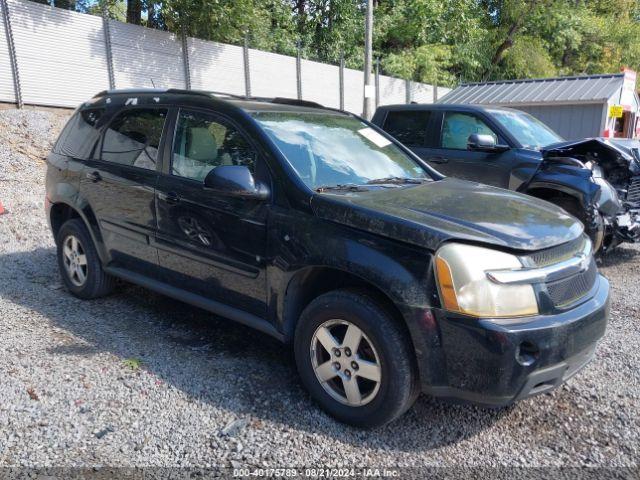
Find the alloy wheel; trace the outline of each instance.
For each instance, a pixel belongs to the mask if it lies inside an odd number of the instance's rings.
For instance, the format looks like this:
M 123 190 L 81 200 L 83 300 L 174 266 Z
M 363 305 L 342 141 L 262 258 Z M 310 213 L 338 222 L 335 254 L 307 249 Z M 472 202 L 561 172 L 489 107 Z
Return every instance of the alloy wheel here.
M 75 286 L 81 287 L 86 283 L 88 270 L 87 259 L 84 249 L 78 238 L 73 235 L 68 235 L 63 242 L 63 263 L 69 279 Z
M 354 324 L 345 320 L 333 319 L 325 322 L 317 328 L 311 340 L 310 353 L 312 366 L 318 380 L 326 392 L 333 398 L 343 404 L 354 407 L 366 405 L 374 399 L 379 390 L 381 379 L 381 369 L 379 357 L 372 343 L 360 328 Z

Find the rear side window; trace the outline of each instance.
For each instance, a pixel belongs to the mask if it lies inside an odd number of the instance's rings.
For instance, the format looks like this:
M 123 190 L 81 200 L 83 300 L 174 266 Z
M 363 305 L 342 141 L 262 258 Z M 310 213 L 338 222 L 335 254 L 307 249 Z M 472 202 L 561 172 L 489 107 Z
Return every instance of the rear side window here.
M 114 118 L 105 133 L 102 148 L 101 160 L 146 169 L 155 170 L 158 157 L 158 150 L 167 113 L 167 109 L 137 109 L 124 111 Z
M 424 146 L 425 144 L 427 129 L 431 114 L 431 111 L 389 111 L 384 124 L 384 129 L 402 143 L 408 146 Z
M 59 138 L 54 149 L 56 153 L 70 157 L 85 160 L 91 158 L 93 150 L 99 138 L 99 122 L 103 117 L 105 112 L 105 108 L 97 108 L 93 109 L 87 109 L 76 112 L 69 121 Z

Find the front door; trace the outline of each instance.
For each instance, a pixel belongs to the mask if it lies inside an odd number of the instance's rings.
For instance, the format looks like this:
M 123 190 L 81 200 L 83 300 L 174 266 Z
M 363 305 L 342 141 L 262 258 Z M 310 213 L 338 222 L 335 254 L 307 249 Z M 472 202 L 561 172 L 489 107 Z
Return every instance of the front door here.
M 155 185 L 159 173 L 156 169 L 167 109 L 157 108 L 134 108 L 125 110 L 116 115 L 105 130 L 99 154 L 93 159 L 85 162 L 80 188 L 82 196 L 87 200 L 97 220 L 112 266 L 118 266 L 147 275 L 157 267 L 157 253 L 150 240 L 155 236 L 156 220 L 154 199 Z
M 235 198 L 214 193 L 204 187 L 204 178 L 212 169 L 222 165 L 246 165 L 259 180 L 269 184 L 266 168 L 244 135 L 229 121 L 211 112 L 184 109 L 179 111 L 176 121 L 175 136 L 169 162 L 159 180 L 156 197 L 158 221 L 157 245 L 160 265 L 166 281 L 175 286 L 260 316 L 266 316 L 266 277 L 265 266 L 268 202 Z
M 508 188 L 511 169 L 514 162 L 514 152 L 510 150 L 492 153 L 467 150 L 467 141 L 470 134 L 487 134 L 493 136 L 498 144 L 507 143 L 485 121 L 474 113 L 449 111 L 444 113 L 440 138 L 436 148 L 430 150 L 430 154 L 426 159 L 431 165 L 445 175 L 482 183 L 504 188 Z

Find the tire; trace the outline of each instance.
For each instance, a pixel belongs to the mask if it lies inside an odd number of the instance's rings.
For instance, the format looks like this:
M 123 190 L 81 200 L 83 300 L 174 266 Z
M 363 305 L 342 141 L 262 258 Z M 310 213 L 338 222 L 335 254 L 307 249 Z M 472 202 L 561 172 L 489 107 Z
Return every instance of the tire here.
M 550 202 L 565 210 L 566 212 L 575 217 L 582 223 L 585 228 L 585 230 L 592 242 L 594 254 L 599 252 L 603 244 L 603 239 L 604 221 L 600 213 L 597 213 L 596 223 L 602 227 L 593 231 L 587 231 L 587 214 L 575 199 L 568 197 L 559 197 L 554 197 L 548 200 Z
M 60 228 L 56 237 L 58 264 L 63 281 L 68 290 L 75 296 L 82 299 L 92 299 L 104 296 L 111 292 L 115 283 L 115 279 L 104 272 L 101 262 L 87 228 L 80 219 L 71 219 L 64 223 Z M 73 253 L 75 241 L 76 245 L 75 256 L 67 254 Z
M 395 319 L 367 293 L 353 290 L 337 290 L 322 295 L 311 302 L 302 313 L 295 332 L 294 349 L 297 367 L 303 384 L 322 409 L 342 422 L 359 427 L 376 427 L 390 422 L 400 416 L 412 406 L 419 393 L 418 379 L 415 357 L 409 338 Z M 363 334 L 357 352 L 350 352 L 346 345 L 355 344 L 345 337 L 353 325 Z M 330 354 L 324 345 L 335 340 L 342 354 L 338 357 Z M 347 399 L 347 385 L 351 394 L 355 385 L 349 382 L 354 382 L 361 397 L 361 404 L 355 405 L 356 394 Z M 316 374 L 316 367 L 331 365 L 332 369 L 317 369 L 323 373 Z M 325 374 L 333 378 L 324 382 L 319 377 Z M 331 341 L 324 334 L 326 329 L 331 333 Z M 340 362 L 340 369 L 336 370 L 336 362 Z M 372 381 L 379 374 L 379 382 Z M 325 344 L 318 341 L 323 336 Z

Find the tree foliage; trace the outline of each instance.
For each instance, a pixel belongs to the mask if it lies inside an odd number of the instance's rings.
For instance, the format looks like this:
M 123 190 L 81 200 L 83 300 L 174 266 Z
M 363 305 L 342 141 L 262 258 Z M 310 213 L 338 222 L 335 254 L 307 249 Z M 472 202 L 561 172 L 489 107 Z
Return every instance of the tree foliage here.
M 520 78 L 593 73 L 616 72 L 623 66 L 640 70 L 640 0 L 376 0 L 375 4 L 374 51 L 384 73 L 441 85 L 453 85 L 460 81 L 481 81 L 508 78 Z M 53 0 L 36 0 L 62 7 L 99 13 L 104 7 L 112 18 L 177 32 L 184 28 L 189 35 L 210 40 L 239 44 L 247 37 L 252 47 L 292 55 L 300 48 L 306 58 L 335 63 L 343 56 L 348 66 L 362 68 L 363 54 L 365 0 Z

